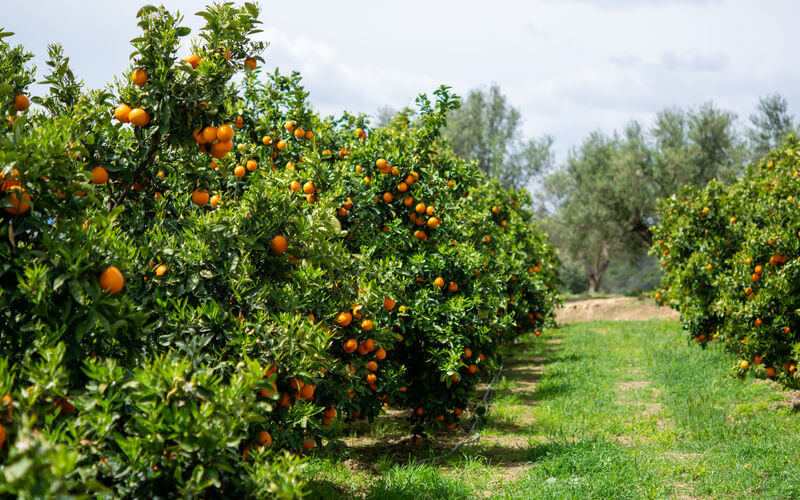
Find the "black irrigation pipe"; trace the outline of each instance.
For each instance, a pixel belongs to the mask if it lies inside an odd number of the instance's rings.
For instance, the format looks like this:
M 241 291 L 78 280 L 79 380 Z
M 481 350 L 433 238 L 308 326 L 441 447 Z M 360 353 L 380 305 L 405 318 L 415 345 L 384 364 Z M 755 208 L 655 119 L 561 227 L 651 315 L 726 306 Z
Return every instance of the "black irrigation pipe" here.
M 473 436 L 458 443 L 448 452 L 439 456 L 434 456 L 414 462 L 420 464 L 443 459 L 455 453 L 461 446 L 477 442 L 480 438 L 480 431 L 477 431 Z M 501 361 L 500 366 L 492 379 L 489 383 L 486 391 L 482 399 L 482 403 L 486 404 L 493 385 L 496 381 L 505 366 Z M 473 423 L 469 431 L 469 435 L 473 433 L 480 419 L 475 415 Z

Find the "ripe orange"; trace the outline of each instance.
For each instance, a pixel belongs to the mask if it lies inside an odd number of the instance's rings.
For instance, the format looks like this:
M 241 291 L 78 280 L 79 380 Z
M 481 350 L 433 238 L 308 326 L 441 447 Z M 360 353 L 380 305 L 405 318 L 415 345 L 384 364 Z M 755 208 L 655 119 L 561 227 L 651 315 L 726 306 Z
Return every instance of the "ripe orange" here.
M 270 246 L 273 251 L 278 254 L 283 254 L 287 250 L 288 246 L 288 241 L 284 236 L 280 235 L 276 235 L 276 236 L 272 238 Z
M 300 397 L 307 400 L 311 399 L 317 386 L 310 384 L 304 384 L 300 389 Z
M 30 102 L 28 97 L 23 94 L 17 94 L 14 98 L 14 109 L 20 112 L 24 111 L 29 108 Z
M 301 186 L 299 182 L 295 180 L 291 182 L 289 188 L 290 186 L 291 191 L 295 192 L 299 192 L 301 190 Z
M 434 212 L 434 208 L 432 205 L 428 205 L 430 206 L 427 206 L 426 211 L 427 215 L 432 216 Z
M 458 289 L 458 285 L 454 282 L 451 281 L 448 286 L 448 290 L 451 292 L 456 292 Z
M 366 349 L 369 353 L 375 349 L 375 344 L 373 339 L 372 338 L 368 338 L 364 343 Z
M 193 67 L 191 68 L 197 68 L 200 62 L 200 57 L 195 54 L 191 54 L 185 58 L 184 61 L 188 63 Z
M 251 71 L 257 68 L 257 64 L 255 60 L 251 58 L 247 58 L 244 62 L 244 66 L 246 71 Z
M 11 207 L 5 207 L 6 212 L 12 215 L 19 215 L 23 214 L 29 210 L 30 206 L 28 203 L 31 199 L 30 195 L 26 192 L 23 187 L 16 185 L 12 185 L 6 189 L 8 199 L 11 204 Z M 15 193 L 20 193 L 19 196 Z
M 305 135 L 305 130 L 301 128 L 298 128 L 294 130 L 294 136 L 299 139 L 303 138 Z
M 111 294 L 115 294 L 121 291 L 124 285 L 124 278 L 120 270 L 116 266 L 111 266 L 101 273 L 99 277 L 99 284 L 101 288 Z
M 108 173 L 104 167 L 100 166 L 96 166 L 92 171 L 92 175 L 93 177 L 91 182 L 95 184 L 103 184 L 107 182 L 109 177 Z
M 212 126 L 206 126 L 202 131 L 202 137 L 206 143 L 212 143 L 217 140 L 218 136 L 217 132 L 217 128 Z
M 233 149 L 233 141 L 218 141 L 211 145 L 210 153 L 214 158 L 219 159 L 223 158 L 227 153 Z
M 440 224 L 440 220 L 436 217 L 432 217 L 427 220 L 427 226 L 430 228 L 434 228 L 438 226 Z
M 421 417 L 424 413 L 424 409 L 422 407 L 418 407 L 416 411 L 416 415 Z
M 242 129 L 243 127 L 243 117 L 241 116 L 237 116 L 234 122 L 234 127 L 238 130 Z
M 344 342 L 343 346 L 343 350 L 348 354 L 353 352 L 357 349 L 358 345 L 356 341 L 355 340 L 351 338 Z
M 468 372 L 471 374 L 473 374 L 477 372 L 478 371 L 478 367 L 477 366 L 473 364 L 468 366 Z
M 393 201 L 393 196 L 390 192 L 386 192 L 383 194 L 383 198 L 384 202 L 389 203 Z
M 404 182 L 402 182 L 398 184 L 397 188 L 399 192 L 406 192 L 408 189 L 408 184 Z
M 746 370 L 749 368 L 749 364 L 748 361 L 744 360 L 742 362 L 741 360 L 740 366 L 742 370 Z
M 426 208 L 426 206 L 422 203 L 418 203 L 415 208 L 416 213 L 421 214 L 422 214 L 425 212 Z
M 775 376 L 775 369 L 772 367 L 768 367 L 766 370 L 766 376 L 771 378 Z
M 244 177 L 246 173 L 246 168 L 241 165 L 237 165 L 234 170 L 234 175 L 239 178 L 240 178 Z
M 282 151 L 286 149 L 286 142 L 282 140 L 279 140 L 276 146 L 278 150 Z
M 311 130 L 307 130 L 305 134 L 305 138 L 311 140 L 309 139 L 313 139 L 314 135 L 312 131 Z
M 386 168 L 387 164 L 387 162 L 385 159 L 381 158 L 376 161 L 376 166 L 377 168 L 382 170 Z
M 386 349 L 380 348 L 375 353 L 375 355 L 376 359 L 381 360 L 385 359 L 387 354 L 385 350 Z
M 386 297 L 383 302 L 383 307 L 387 310 L 391 310 L 396 306 L 395 302 L 392 298 L 388 297 Z
M 258 435 L 258 441 L 261 445 L 266 447 L 270 447 L 272 443 L 272 438 L 269 432 L 265 431 L 260 431 Z
M 272 140 L 270 136 L 265 136 L 263 137 L 262 138 L 262 144 L 267 145 L 271 144 Z
M 443 278 L 439 277 L 437 277 L 434 281 L 434 285 L 439 288 L 443 288 L 445 284 Z
M 377 363 L 374 361 L 369 361 L 366 366 L 367 370 L 373 372 L 377 371 L 378 367 Z
M 373 328 L 373 324 L 372 320 L 368 319 L 364 319 L 361 324 L 361 328 L 367 331 L 371 330 Z
M 128 115 L 130 123 L 136 126 L 144 126 L 148 124 L 150 120 L 150 116 L 146 111 L 141 108 L 133 108 Z
M 209 202 L 211 206 L 215 208 L 220 204 L 221 200 L 221 199 L 220 195 L 212 195 Z
M 464 350 L 464 353 L 465 357 L 469 358 L 472 356 L 472 352 L 470 348 L 468 347 L 467 346 Z
M 247 161 L 246 166 L 247 170 L 250 171 L 254 171 L 258 168 L 258 163 L 254 160 L 251 159 Z
M 414 232 L 414 234 L 415 238 L 421 241 L 426 241 L 427 239 L 427 235 L 424 231 L 418 230 Z
M 409 196 L 405 198 L 403 202 L 406 207 L 410 207 L 413 203 L 414 199 L 412 196 Z
M 136 85 L 141 87 L 147 82 L 148 76 L 146 72 L 142 69 L 137 69 L 132 73 L 131 81 Z
M 313 194 L 316 190 L 314 183 L 310 181 L 306 182 L 303 186 L 303 192 L 308 195 Z
M 75 407 L 71 403 L 66 397 L 62 397 L 57 400 L 53 403 L 54 408 L 60 408 L 61 412 L 60 411 L 61 415 L 72 415 L 75 411 Z
M 156 268 L 155 273 L 157 276 L 161 276 L 164 275 L 167 270 L 167 266 L 165 264 L 161 264 Z
M 129 116 L 131 109 L 127 104 L 121 104 L 115 108 L 114 115 L 117 120 L 122 123 L 129 123 Z
M 203 206 L 208 203 L 209 199 L 209 193 L 205 190 L 201 190 L 198 188 L 194 190 L 192 196 L 192 200 L 195 204 L 199 206 Z

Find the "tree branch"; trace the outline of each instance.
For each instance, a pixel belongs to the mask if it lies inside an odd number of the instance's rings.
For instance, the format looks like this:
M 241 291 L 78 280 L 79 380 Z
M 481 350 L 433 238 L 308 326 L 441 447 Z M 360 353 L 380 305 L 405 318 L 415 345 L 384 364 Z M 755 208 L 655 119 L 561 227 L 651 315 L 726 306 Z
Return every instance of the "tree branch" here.
M 130 181 L 114 204 L 110 208 L 109 212 L 114 209 L 122 203 L 128 196 L 133 185 L 140 176 L 144 169 L 151 164 L 157 151 L 160 140 L 160 136 L 157 132 L 152 138 L 147 154 L 137 167 Z

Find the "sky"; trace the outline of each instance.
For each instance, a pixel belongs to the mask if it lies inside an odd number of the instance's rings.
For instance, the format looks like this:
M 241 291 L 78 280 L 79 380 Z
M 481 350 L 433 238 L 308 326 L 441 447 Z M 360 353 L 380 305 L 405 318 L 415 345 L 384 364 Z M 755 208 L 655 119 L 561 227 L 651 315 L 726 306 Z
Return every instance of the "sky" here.
M 413 104 L 416 94 L 432 92 L 443 83 L 465 97 L 471 89 L 496 83 L 523 115 L 522 133 L 529 138 L 552 134 L 557 158 L 563 161 L 568 151 L 592 131 L 621 129 L 632 118 L 649 125 L 661 108 L 698 106 L 709 101 L 736 113 L 743 128 L 760 97 L 777 91 L 788 99 L 791 113 L 800 114 L 800 71 L 795 52 L 800 3 L 794 0 L 540 0 L 523 1 L 487 0 L 260 1 L 264 33 L 258 36 L 271 43 L 264 54 L 269 71 L 276 66 L 283 72 L 300 71 L 315 107 L 325 115 L 343 111 L 374 113 L 381 106 L 397 108 Z M 4 1 L 0 27 L 17 35 L 11 39 L 37 54 L 36 65 L 43 69 L 47 44 L 58 41 L 63 45 L 77 75 L 91 87 L 100 87 L 127 68 L 131 49 L 129 41 L 137 35 L 135 13 L 144 2 L 133 0 L 29 0 L 25 2 Z M 201 23 L 194 14 L 205 2 L 182 0 L 165 0 L 164 5 L 185 15 L 184 25 L 194 29 Z

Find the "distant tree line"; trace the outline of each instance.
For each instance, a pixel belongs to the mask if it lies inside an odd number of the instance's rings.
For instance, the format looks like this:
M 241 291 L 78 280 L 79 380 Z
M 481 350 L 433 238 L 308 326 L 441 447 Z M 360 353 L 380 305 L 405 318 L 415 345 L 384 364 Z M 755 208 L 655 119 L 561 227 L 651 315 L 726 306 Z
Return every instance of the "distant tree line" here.
M 522 113 L 510 104 L 497 85 L 471 90 L 460 108 L 451 112 L 444 135 L 458 155 L 475 161 L 482 170 L 508 187 L 536 189 L 540 195 L 540 209 L 550 236 L 559 249 L 564 266 L 562 278 L 568 291 L 596 293 L 610 288 L 603 286 L 606 272 L 625 283 L 623 289 L 649 288 L 657 282 L 657 270 L 646 254 L 652 242 L 651 228 L 655 225 L 657 200 L 675 193 L 686 184 L 703 185 L 713 178 L 727 183 L 741 174 L 745 165 L 780 145 L 789 134 L 799 133 L 794 117 L 789 113 L 786 99 L 777 93 L 760 98 L 755 110 L 743 127 L 739 125 L 736 113 L 718 107 L 712 102 L 688 109 L 668 108 L 657 113 L 654 122 L 648 126 L 634 119 L 620 131 L 591 133 L 578 145 L 571 149 L 565 161 L 555 165 L 552 150 L 552 138 L 546 135 L 537 139 L 526 139 L 521 132 Z M 390 121 L 395 114 L 390 108 L 380 108 L 379 121 Z

